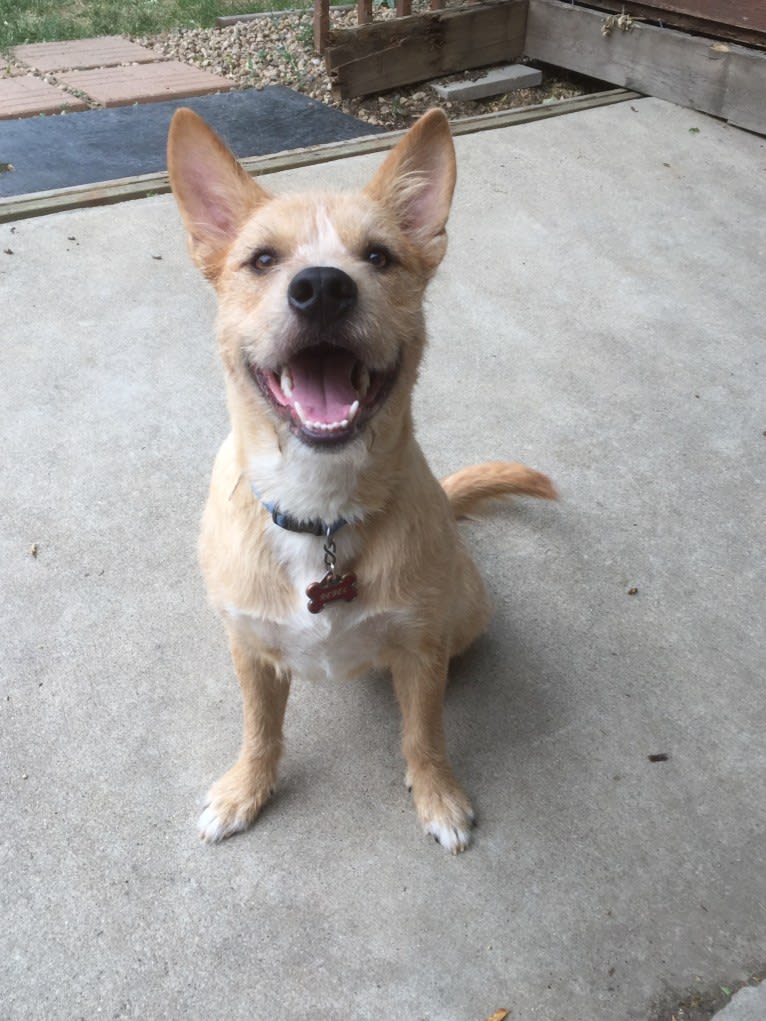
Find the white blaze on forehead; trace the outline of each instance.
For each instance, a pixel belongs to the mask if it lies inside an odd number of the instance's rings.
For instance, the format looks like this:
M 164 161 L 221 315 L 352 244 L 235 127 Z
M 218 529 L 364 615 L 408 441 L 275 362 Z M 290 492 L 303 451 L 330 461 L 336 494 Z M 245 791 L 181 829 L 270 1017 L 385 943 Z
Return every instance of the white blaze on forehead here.
M 316 209 L 312 225 L 304 241 L 296 248 L 295 257 L 307 265 L 322 266 L 331 265 L 348 258 L 350 252 L 340 239 L 327 208 L 323 205 L 319 205 Z

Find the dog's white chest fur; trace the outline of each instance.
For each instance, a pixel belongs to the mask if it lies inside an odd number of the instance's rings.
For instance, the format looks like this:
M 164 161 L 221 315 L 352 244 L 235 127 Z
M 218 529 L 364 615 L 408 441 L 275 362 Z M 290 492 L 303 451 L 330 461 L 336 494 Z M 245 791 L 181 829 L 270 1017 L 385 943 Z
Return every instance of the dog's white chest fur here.
M 230 605 L 223 611 L 237 629 L 246 631 L 263 647 L 272 651 L 295 678 L 312 679 L 327 676 L 340 680 L 352 678 L 381 663 L 381 651 L 390 644 L 393 630 L 403 623 L 402 611 L 371 612 L 362 592 L 352 602 L 340 601 L 329 604 L 316 614 L 309 611 L 306 587 L 325 576 L 322 538 L 273 529 L 269 535 L 296 591 L 296 605 L 289 616 L 281 620 L 271 620 Z M 352 535 L 336 536 L 339 574 L 344 572 L 344 563 L 352 559 L 356 544 Z
M 360 675 L 377 664 L 382 637 L 387 631 L 386 622 L 376 617 L 363 618 L 355 604 L 339 603 L 326 607 L 320 614 L 312 615 L 304 605 L 286 621 L 277 623 L 250 618 L 248 625 L 266 645 L 279 651 L 280 657 L 294 677 L 310 680 L 326 676 L 341 680 L 350 679 Z

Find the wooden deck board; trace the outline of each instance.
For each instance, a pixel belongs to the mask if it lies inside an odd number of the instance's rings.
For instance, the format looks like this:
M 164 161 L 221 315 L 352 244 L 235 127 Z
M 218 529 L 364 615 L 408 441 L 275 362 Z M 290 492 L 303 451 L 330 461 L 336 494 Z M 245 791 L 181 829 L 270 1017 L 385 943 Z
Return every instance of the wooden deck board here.
M 615 28 L 606 35 L 602 33 L 604 13 L 556 0 L 530 0 L 527 25 L 526 54 L 530 58 L 565 68 L 723 118 L 740 127 L 766 134 L 766 55 L 760 51 L 637 22 L 627 32 Z

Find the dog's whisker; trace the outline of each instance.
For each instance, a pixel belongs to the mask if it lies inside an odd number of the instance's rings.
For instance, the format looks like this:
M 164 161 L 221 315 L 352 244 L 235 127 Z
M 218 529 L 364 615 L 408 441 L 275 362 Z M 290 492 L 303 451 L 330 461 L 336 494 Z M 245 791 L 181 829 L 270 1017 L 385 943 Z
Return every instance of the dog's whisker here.
M 244 472 L 240 472 L 240 473 L 229 495 L 228 500 L 231 501 L 238 487 L 244 476 Z

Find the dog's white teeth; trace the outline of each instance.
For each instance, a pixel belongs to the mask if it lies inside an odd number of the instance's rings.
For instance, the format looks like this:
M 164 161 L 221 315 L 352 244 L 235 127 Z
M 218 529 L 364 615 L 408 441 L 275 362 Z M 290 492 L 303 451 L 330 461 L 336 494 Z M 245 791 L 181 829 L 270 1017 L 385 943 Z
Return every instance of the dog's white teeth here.
M 329 423 L 307 421 L 303 424 L 307 427 L 313 430 L 317 430 L 327 432 L 342 429 L 348 427 L 349 423 L 349 419 L 344 419 L 337 422 Z
M 293 390 L 293 383 L 291 374 L 289 368 L 285 367 L 282 371 L 280 379 L 280 387 L 284 395 L 289 398 L 292 394 Z
M 302 425 L 306 426 L 310 425 L 306 417 L 302 407 L 300 403 L 297 400 L 293 402 L 293 406 L 300 421 Z
M 347 416 L 341 420 L 334 422 L 326 422 L 314 421 L 307 418 L 306 414 L 299 401 L 295 400 L 291 405 L 295 411 L 302 426 L 313 431 L 328 432 L 339 431 L 347 428 L 353 420 L 358 410 L 358 402 L 355 402 L 350 408 Z

